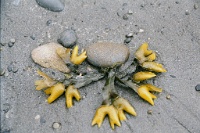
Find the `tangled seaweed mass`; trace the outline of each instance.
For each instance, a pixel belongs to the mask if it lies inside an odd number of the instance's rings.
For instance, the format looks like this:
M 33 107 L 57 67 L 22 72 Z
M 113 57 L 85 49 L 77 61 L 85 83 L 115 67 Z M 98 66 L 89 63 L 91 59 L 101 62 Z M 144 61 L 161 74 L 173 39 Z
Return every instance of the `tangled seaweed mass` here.
M 93 44 L 80 54 L 78 46 L 75 46 L 72 50 L 55 43 L 51 43 L 40 46 L 32 51 L 32 57 L 34 61 L 44 67 L 57 69 L 65 74 L 65 78 L 63 81 L 59 81 L 50 77 L 45 73 L 38 70 L 37 73 L 44 79 L 35 81 L 36 90 L 43 90 L 47 95 L 51 95 L 47 98 L 48 103 L 52 103 L 54 101 L 59 97 L 65 93 L 66 100 L 66 104 L 67 108 L 71 108 L 73 105 L 73 97 L 78 101 L 82 98 L 78 90 L 78 89 L 91 83 L 99 80 L 106 77 L 106 82 L 102 90 L 103 92 L 103 101 L 101 106 L 97 109 L 91 124 L 93 125 L 97 124 L 99 128 L 100 127 L 106 115 L 108 115 L 111 127 L 114 129 L 115 125 L 121 126 L 120 121 L 127 120 L 124 111 L 134 116 L 137 115 L 132 105 L 128 101 L 118 94 L 115 88 L 115 84 L 123 85 L 132 89 L 143 99 L 152 105 L 155 105 L 153 100 L 157 97 L 151 92 L 162 92 L 162 89 L 155 86 L 146 82 L 148 79 L 155 78 L 158 73 L 166 72 L 166 69 L 159 63 L 155 62 L 156 58 L 156 52 L 148 49 L 148 44 L 144 43 L 135 51 L 135 57 L 125 68 L 124 65 L 129 57 L 129 50 L 127 46 L 122 44 L 118 44 L 107 42 L 103 43 L 99 43 Z M 90 65 L 94 70 L 87 71 L 86 71 Z M 120 56 L 117 60 L 112 56 Z M 39 60 L 37 56 L 42 53 Z M 84 62 L 86 58 L 88 62 Z M 102 64 L 101 60 L 105 60 Z M 87 63 L 87 68 L 85 67 Z M 42 52 L 39 50 L 42 49 Z

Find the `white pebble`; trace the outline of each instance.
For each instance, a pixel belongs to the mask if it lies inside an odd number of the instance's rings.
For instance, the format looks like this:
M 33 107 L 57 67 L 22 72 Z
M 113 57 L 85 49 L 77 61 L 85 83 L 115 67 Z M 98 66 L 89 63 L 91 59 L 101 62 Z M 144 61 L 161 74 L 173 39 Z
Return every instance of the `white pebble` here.
M 36 120 L 40 119 L 40 115 L 36 115 L 35 118 Z
M 53 124 L 53 128 L 56 129 L 60 128 L 60 123 L 54 122 Z
M 144 29 L 139 29 L 140 34 L 141 33 L 144 32 Z

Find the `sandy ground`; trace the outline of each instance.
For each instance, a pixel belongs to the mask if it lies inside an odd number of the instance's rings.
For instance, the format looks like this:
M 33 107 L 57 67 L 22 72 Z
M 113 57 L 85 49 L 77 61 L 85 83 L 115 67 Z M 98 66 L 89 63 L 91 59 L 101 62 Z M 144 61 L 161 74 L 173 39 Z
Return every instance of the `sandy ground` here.
M 135 0 L 131 1 L 125 0 L 110 1 L 106 0 L 92 0 L 70 1 L 65 0 L 65 9 L 58 13 L 52 12 L 38 6 L 35 0 L 1 0 L 1 43 L 8 43 L 11 39 L 15 39 L 15 44 L 11 48 L 7 44 L 1 47 L 1 68 L 6 72 L 1 78 L 1 133 L 50 133 L 54 132 L 65 133 L 69 133 L 73 132 L 80 133 L 124 133 L 122 132 L 131 133 L 196 133 L 200 133 L 200 92 L 195 91 L 195 86 L 200 83 L 200 2 L 197 0 L 155 0 L 151 1 L 143 0 Z M 141 44 L 146 41 L 149 42 L 150 48 L 159 52 L 160 60 L 169 71 L 156 79 L 155 85 L 164 89 L 155 101 L 155 106 L 151 106 L 140 98 L 131 90 L 117 87 L 117 89 L 120 95 L 129 100 L 135 108 L 138 115 L 137 118 L 127 114 L 127 121 L 121 122 L 122 126 L 118 127 L 114 130 L 111 129 L 107 117 L 100 128 L 91 126 L 91 122 L 96 109 L 100 106 L 102 99 L 101 90 L 104 84 L 105 80 L 90 84 L 89 86 L 81 88 L 80 92 L 83 98 L 80 102 L 75 102 L 75 106 L 70 109 L 65 108 L 65 96 L 61 97 L 50 105 L 44 101 L 48 98 L 43 92 L 35 90 L 34 81 L 39 78 L 35 71 L 40 68 L 50 74 L 54 70 L 48 69 L 44 69 L 34 63 L 30 57 L 31 51 L 41 44 L 49 42 L 56 42 L 58 35 L 66 28 L 74 28 L 77 34 L 79 47 L 83 48 L 94 42 L 101 41 L 110 41 L 119 43 L 123 43 L 127 33 L 134 33 L 134 37 L 128 45 L 133 51 Z M 56 129 L 52 128 L 52 124 L 56 122 L 60 124 L 60 128 Z M 9 73 L 7 67 L 11 65 L 16 71 Z M 151 116 L 146 112 L 149 110 L 153 110 Z M 128 12 L 127 19 L 122 17 Z M 46 25 L 48 20 L 51 20 L 50 25 Z M 54 71 L 59 78 L 60 73 Z M 166 95 L 170 95 L 170 99 L 166 99 Z

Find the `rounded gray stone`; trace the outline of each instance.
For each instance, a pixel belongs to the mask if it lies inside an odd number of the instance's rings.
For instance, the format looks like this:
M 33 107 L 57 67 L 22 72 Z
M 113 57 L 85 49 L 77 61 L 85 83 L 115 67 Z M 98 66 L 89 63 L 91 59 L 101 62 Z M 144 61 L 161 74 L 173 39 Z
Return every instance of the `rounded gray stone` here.
M 61 12 L 64 8 L 64 4 L 59 0 L 37 0 L 35 1 L 39 4 L 38 5 L 48 10 L 55 12 Z
M 58 42 L 59 43 L 63 45 L 63 46 L 69 48 L 67 47 L 71 47 L 75 45 L 77 40 L 77 36 L 74 30 L 66 29 L 68 30 L 63 31 L 59 36 L 57 40 Z
M 129 55 L 129 50 L 127 46 L 123 44 L 119 44 L 108 42 L 103 42 L 99 43 L 96 43 L 91 45 L 86 48 L 87 56 L 87 60 L 92 64 L 99 67 L 114 67 L 112 66 L 123 64 L 128 59 Z

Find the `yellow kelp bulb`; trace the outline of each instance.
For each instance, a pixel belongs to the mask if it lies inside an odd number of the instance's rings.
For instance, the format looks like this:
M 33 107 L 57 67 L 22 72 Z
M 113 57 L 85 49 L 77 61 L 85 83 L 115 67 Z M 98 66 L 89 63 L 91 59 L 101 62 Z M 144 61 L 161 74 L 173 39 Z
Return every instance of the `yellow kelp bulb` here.
M 148 79 L 152 78 L 156 76 L 154 73 L 145 71 L 143 72 L 138 72 L 133 75 L 133 80 L 138 82 L 139 81 L 147 80 Z
M 98 126 L 99 127 L 100 127 L 106 115 L 108 115 L 110 122 L 110 124 L 113 130 L 114 128 L 115 123 L 117 126 L 121 126 L 118 116 L 118 114 L 116 108 L 112 105 L 103 105 L 101 106 L 97 109 L 97 110 L 93 119 L 92 124 L 93 125 L 97 124 Z
M 67 108 L 71 108 L 73 105 L 73 98 L 77 98 L 76 99 L 78 102 L 81 98 L 80 94 L 78 90 L 79 89 L 76 89 L 73 85 L 69 85 L 66 90 L 65 94 L 66 98 L 66 104 Z
M 152 50 L 148 50 L 148 43 L 143 43 L 137 50 L 135 53 L 136 60 L 137 58 L 139 62 L 142 63 L 147 60 L 146 57 L 146 56 L 150 56 L 148 55 L 152 54 L 153 51 Z
M 80 64 L 87 58 L 86 51 L 82 52 L 79 56 L 78 53 L 78 46 L 75 46 L 72 52 L 71 58 L 70 61 L 74 64 L 79 65 Z
M 151 93 L 150 92 L 150 91 L 161 92 L 162 92 L 162 89 L 156 87 L 150 84 L 144 84 L 146 85 L 142 85 L 139 87 L 137 92 L 139 96 L 148 102 L 152 105 L 154 105 L 154 103 L 153 99 L 156 99 L 157 97 Z
M 149 55 L 146 57 L 148 62 L 149 60 L 150 62 L 155 60 L 156 58 L 156 53 L 154 51 L 153 53 Z
M 44 91 L 46 94 L 50 95 L 47 100 L 49 104 L 50 103 L 51 103 L 63 94 L 65 90 L 65 86 L 61 83 L 57 83 L 57 84 L 49 88 Z
M 42 78 L 43 76 L 43 80 L 36 80 L 35 82 L 36 90 L 40 90 L 45 88 L 53 86 L 55 84 L 56 84 L 57 81 L 56 81 L 43 72 L 39 70 L 37 72 Z
M 163 65 L 155 62 L 144 62 L 142 65 L 142 67 L 148 70 L 156 72 L 166 72 L 166 69 L 162 66 Z
M 118 110 L 118 116 L 120 120 L 121 121 L 126 120 L 126 115 L 125 117 L 124 111 L 125 111 L 130 114 L 134 116 L 136 116 L 137 115 L 134 109 L 127 100 L 121 97 L 117 98 L 113 103 L 114 107 Z

